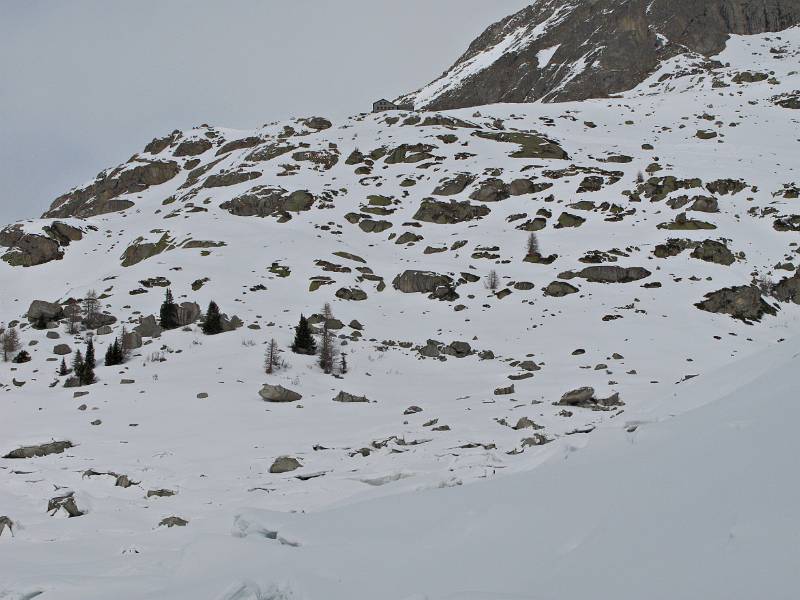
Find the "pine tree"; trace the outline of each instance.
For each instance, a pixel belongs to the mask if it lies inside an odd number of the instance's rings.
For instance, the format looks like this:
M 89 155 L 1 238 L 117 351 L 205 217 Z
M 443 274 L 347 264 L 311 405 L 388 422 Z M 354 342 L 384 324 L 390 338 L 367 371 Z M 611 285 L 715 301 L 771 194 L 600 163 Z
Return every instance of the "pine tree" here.
M 533 256 L 539 254 L 540 251 L 537 237 L 535 233 L 531 233 L 528 238 L 527 244 L 526 248 L 528 256 Z
M 307 319 L 301 314 L 300 320 L 298 325 L 295 329 L 295 338 L 291 348 L 294 353 L 308 355 L 314 355 L 316 352 L 316 344 Z
M 68 369 L 64 358 L 62 358 L 61 364 L 58 373 L 59 376 L 65 376 L 69 374 L 69 370 Z
M 127 346 L 126 341 L 129 336 L 129 333 L 125 325 L 123 325 L 120 337 L 120 342 L 121 362 L 125 362 L 130 358 L 131 349 Z
M 105 366 L 111 366 L 119 365 L 124 362 L 124 358 L 119 338 L 115 338 L 113 342 L 108 347 L 105 354 Z
M 83 380 L 84 361 L 83 356 L 80 350 L 77 350 L 73 359 L 72 366 L 73 374 L 77 379 L 79 383 Z
M 94 369 L 96 365 L 94 346 L 92 337 L 89 337 L 87 341 L 86 351 L 82 369 L 79 378 L 81 385 L 88 385 L 94 383 L 96 380 Z
M 20 349 L 20 344 L 19 335 L 17 329 L 13 327 L 10 327 L 4 331 L 0 337 L 0 343 L 3 355 L 3 361 L 7 362 L 12 354 Z
M 85 322 L 90 323 L 96 314 L 99 312 L 100 304 L 96 290 L 89 290 L 83 300 L 85 317 Z
M 178 305 L 174 302 L 172 293 L 170 288 L 167 288 L 164 301 L 161 306 L 160 311 L 160 325 L 163 329 L 168 330 L 174 329 L 179 326 L 178 313 Z
M 272 374 L 280 365 L 280 360 L 278 356 L 278 348 L 277 343 L 273 337 L 269 343 L 265 355 L 265 372 L 268 374 Z
M 214 335 L 222 332 L 222 324 L 220 311 L 216 303 L 212 300 L 209 304 L 202 327 L 202 332 L 207 335 Z
M 341 356 L 339 372 L 343 375 L 348 373 L 348 365 L 346 359 L 346 354 L 342 352 Z

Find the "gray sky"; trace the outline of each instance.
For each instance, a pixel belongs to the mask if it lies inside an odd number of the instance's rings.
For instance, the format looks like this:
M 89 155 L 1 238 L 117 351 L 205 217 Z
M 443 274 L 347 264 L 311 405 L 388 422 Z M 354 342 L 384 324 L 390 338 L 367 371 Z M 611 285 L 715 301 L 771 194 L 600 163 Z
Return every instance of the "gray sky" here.
M 443 72 L 489 24 L 531 3 L 527 0 L 281 0 L 143 0 L 135 3 L 111 0 L 0 0 L 0 224 L 40 215 L 56 196 L 93 178 L 98 171 L 125 161 L 155 136 L 203 123 L 248 129 L 273 120 L 310 114 L 340 117 L 368 110 L 375 97 L 391 97 L 419 88 Z

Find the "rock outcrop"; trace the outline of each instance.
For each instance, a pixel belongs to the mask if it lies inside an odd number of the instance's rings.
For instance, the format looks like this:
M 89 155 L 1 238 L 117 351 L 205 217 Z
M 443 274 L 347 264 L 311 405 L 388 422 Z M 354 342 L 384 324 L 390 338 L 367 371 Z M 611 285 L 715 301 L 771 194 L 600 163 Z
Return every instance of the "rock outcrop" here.
M 489 27 L 441 77 L 417 92 L 401 97 L 398 101 L 414 102 L 418 109 L 444 110 L 504 102 L 569 101 L 603 97 L 634 88 L 670 57 L 688 51 L 710 56 L 722 50 L 730 34 L 752 34 L 783 30 L 800 22 L 800 4 L 794 0 L 596 0 L 541 0 Z

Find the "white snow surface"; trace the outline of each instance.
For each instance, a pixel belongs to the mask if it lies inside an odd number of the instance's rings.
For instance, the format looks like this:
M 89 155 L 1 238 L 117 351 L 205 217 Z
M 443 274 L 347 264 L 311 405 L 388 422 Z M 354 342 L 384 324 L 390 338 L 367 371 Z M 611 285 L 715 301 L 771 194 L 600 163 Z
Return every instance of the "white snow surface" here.
M 78 398 L 60 384 L 52 350 L 58 342 L 82 349 L 84 337 L 21 329 L 29 364 L 0 363 L 0 456 L 20 446 L 68 439 L 76 445 L 63 453 L 28 460 L 0 459 L 0 513 L 15 524 L 0 533 L 0 599 L 351 600 L 524 600 L 585 598 L 790 599 L 800 583 L 800 487 L 796 480 L 800 306 L 783 302 L 778 313 L 752 325 L 695 308 L 708 292 L 751 283 L 753 273 L 792 274 L 775 266 L 797 260 L 797 233 L 774 231 L 774 216 L 796 214 L 798 200 L 779 195 L 786 184 L 799 182 L 800 114 L 773 104 L 772 97 L 799 89 L 800 30 L 731 39 L 714 76 L 730 87 L 713 87 L 709 73 L 695 71 L 696 57 L 676 57 L 638 88 L 615 99 L 548 105 L 497 105 L 446 113 L 491 131 L 538 131 L 560 142 L 570 160 L 510 158 L 517 146 L 476 137 L 469 128 L 401 125 L 406 113 L 355 117 L 314 133 L 295 120 L 245 132 L 201 126 L 186 138 L 261 136 L 273 143 L 288 124 L 299 133 L 286 141 L 341 153 L 330 171 L 285 155 L 266 162 L 246 161 L 251 148 L 226 154 L 182 197 L 188 169 L 165 184 L 122 197 L 136 204 L 125 211 L 84 219 L 58 219 L 84 229 L 84 239 L 68 245 L 63 259 L 27 269 L 0 262 L 0 323 L 22 318 L 32 299 L 61 300 L 97 289 L 107 311 L 131 328 L 141 316 L 158 312 L 163 287 L 132 295 L 149 277 L 166 277 L 178 301 L 218 302 L 224 312 L 241 316 L 245 327 L 216 337 L 203 336 L 196 325 L 149 340 L 123 367 L 97 367 L 99 381 Z M 492 213 L 480 220 L 453 225 L 404 226 L 440 181 L 462 171 L 480 175 L 456 200 L 464 201 L 486 176 L 554 183 L 547 191 L 486 203 Z M 344 325 L 357 318 L 365 327 L 360 340 L 345 326 L 349 371 L 341 380 L 322 374 L 313 358 L 284 353 L 288 366 L 271 377 L 262 372 L 264 344 L 273 337 L 286 349 L 300 313 L 316 313 L 326 301 Z M 687 212 L 718 227 L 714 230 L 668 231 L 656 227 L 686 210 L 623 195 L 653 162 L 658 176 L 743 179 L 746 189 L 719 197 L 719 213 Z M 218 206 L 259 184 L 339 194 L 288 221 L 234 216 Z M 620 267 L 643 266 L 653 273 L 641 282 L 608 285 L 572 279 L 580 293 L 552 299 L 541 290 L 566 270 L 581 270 L 586 252 L 616 250 Z M 392 290 L 391 280 L 406 269 L 484 276 L 494 268 L 511 294 L 501 300 L 479 282 L 460 285 L 455 303 Z M 730 267 L 690 258 L 690 250 L 669 259 L 654 258 L 653 249 L 670 238 L 725 240 L 738 258 Z M 369 175 L 344 162 L 349 153 L 422 142 L 441 160 L 389 165 L 377 158 Z M 606 413 L 553 406 L 563 392 L 591 385 L 602 398 L 618 390 L 626 406 Z M 364 208 L 371 193 L 392 197 L 390 230 L 367 234 L 344 218 Z M 421 359 L 414 349 L 431 338 L 494 351 L 496 359 Z M 527 233 L 515 227 L 545 210 L 553 214 L 538 235 L 543 254 L 559 255 L 552 265 L 523 263 Z M 176 247 L 125 269 L 119 256 L 137 237 L 156 242 L 164 231 Z M 597 192 L 577 193 L 585 171 L 552 179 L 545 173 L 573 165 L 623 172 Z M 259 171 L 261 177 L 232 187 L 201 188 L 203 177 L 238 168 Z M 296 404 L 266 404 L 257 394 L 265 381 L 302 392 Z M 71 491 L 85 516 L 50 517 L 48 500 Z M 513 395 L 494 395 L 527 359 L 542 369 L 515 384 Z M 534 420 L 551 443 L 533 447 L 523 444 L 535 431 L 511 428 L 521 416 Z M 774 71 L 774 80 L 738 85 L 731 78 L 745 70 Z M 302 468 L 279 476 L 268 471 L 279 455 L 299 458 Z M 608 210 L 574 208 L 583 200 L 621 206 L 627 214 L 618 222 Z M 360 303 L 336 298 L 340 287 L 360 287 L 370 296 Z M 587 219 L 579 228 L 553 228 L 562 211 Z M 128 475 L 135 485 L 116 488 L 113 476 L 85 476 L 89 469 Z M 343 404 L 331 400 L 341 390 L 370 398 L 370 404 Z M 416 245 L 397 245 L 389 236 L 407 231 L 425 236 Z M 202 250 L 179 247 L 188 240 L 223 241 L 225 246 Z M 325 275 L 336 281 L 310 294 L 308 278 Z M 385 291 L 357 270 L 366 265 L 385 280 Z M 322 271 L 317 258 L 352 268 L 347 272 Z M 50 219 L 22 223 L 29 233 L 41 233 Z M 187 519 L 186 527 L 158 527 L 170 515 Z M 275 261 L 292 269 L 285 279 L 268 270 Z M 611 154 L 631 156 L 630 163 L 600 162 Z M 334 256 L 336 250 L 362 256 L 366 264 Z M 215 148 L 198 157 L 204 166 L 217 160 Z M 146 497 L 147 490 L 174 490 L 171 497 Z M 672 192 L 667 199 L 707 192 L 697 189 Z M 715 139 L 697 139 L 698 129 L 717 131 Z M 95 336 L 100 357 L 111 336 Z M 495 260 L 471 256 L 494 247 Z M 513 287 L 522 280 L 536 286 L 528 292 Z M 195 292 L 190 285 L 205 276 L 210 280 Z M 155 158 L 174 161 L 171 147 Z M 403 415 L 411 404 L 423 412 Z

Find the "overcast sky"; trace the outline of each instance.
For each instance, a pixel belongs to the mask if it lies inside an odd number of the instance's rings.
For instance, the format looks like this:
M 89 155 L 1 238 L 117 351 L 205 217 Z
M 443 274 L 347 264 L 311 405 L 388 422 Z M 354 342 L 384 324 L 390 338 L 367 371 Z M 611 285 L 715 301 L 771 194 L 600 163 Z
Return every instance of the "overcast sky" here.
M 341 117 L 368 110 L 376 97 L 392 97 L 419 88 L 443 72 L 489 24 L 530 4 L 525 0 L 279 0 L 143 0 L 135 3 L 111 0 L 0 0 L 0 224 L 40 215 L 56 196 L 93 178 L 100 170 L 124 162 L 155 136 L 203 123 L 249 129 L 273 120 L 310 114 Z

